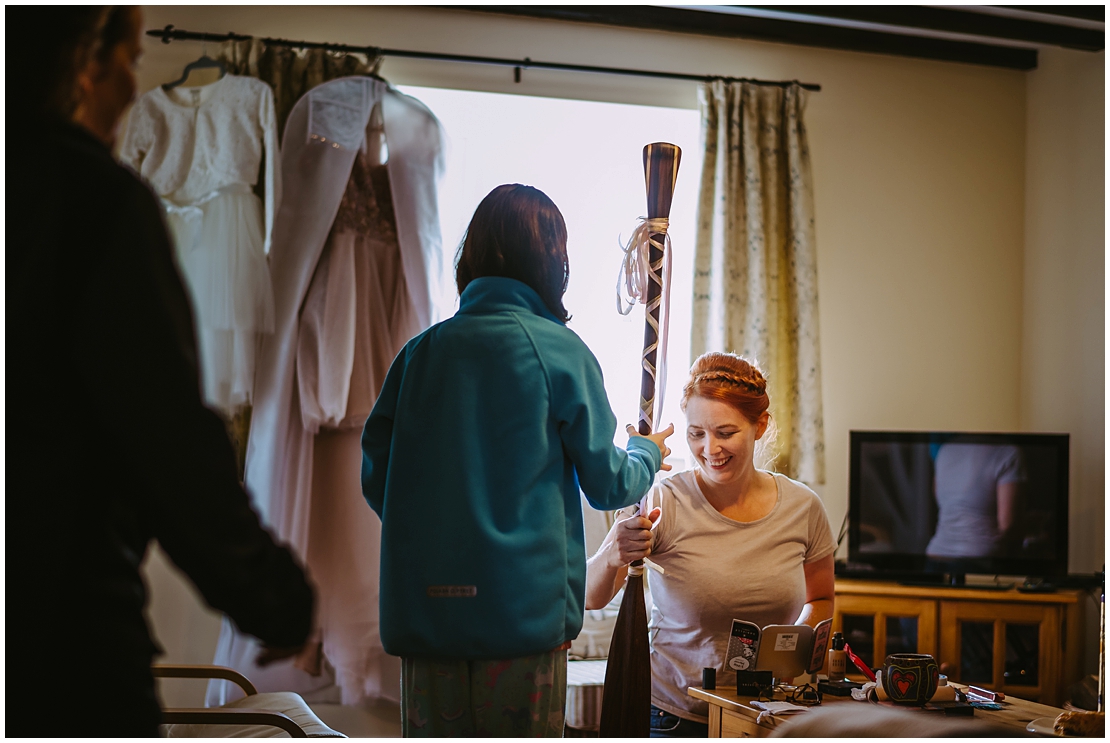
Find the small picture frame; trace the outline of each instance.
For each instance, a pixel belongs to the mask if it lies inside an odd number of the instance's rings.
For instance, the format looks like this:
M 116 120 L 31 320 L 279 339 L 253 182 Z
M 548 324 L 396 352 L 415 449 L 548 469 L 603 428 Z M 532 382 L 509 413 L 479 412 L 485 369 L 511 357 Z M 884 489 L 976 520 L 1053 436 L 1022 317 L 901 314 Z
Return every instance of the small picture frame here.
M 770 625 L 763 628 L 755 670 L 770 671 L 775 679 L 792 678 L 801 675 L 809 668 L 813 651 L 814 629 L 804 624 L 797 625 Z
M 726 669 L 737 672 L 755 671 L 756 667 L 762 632 L 758 626 L 753 623 L 742 620 L 734 619 L 733 621 L 726 653 L 725 664 Z
M 831 633 L 831 626 L 832 622 L 831 618 L 818 623 L 814 629 L 814 636 L 813 649 L 808 667 L 807 666 L 806 673 L 811 674 L 817 674 L 823 667 L 826 659 L 825 656 L 828 648 L 828 644 Z

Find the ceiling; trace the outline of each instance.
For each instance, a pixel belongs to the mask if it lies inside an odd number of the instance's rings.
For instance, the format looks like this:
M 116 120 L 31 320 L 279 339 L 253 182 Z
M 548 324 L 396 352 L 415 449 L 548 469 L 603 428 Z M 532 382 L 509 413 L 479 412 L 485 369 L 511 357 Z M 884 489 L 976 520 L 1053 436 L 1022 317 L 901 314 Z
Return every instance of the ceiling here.
M 1065 6 L 843 6 L 823 5 L 735 6 L 731 5 L 679 6 L 650 5 L 640 6 L 501 6 L 447 6 L 453 9 L 698 34 L 958 62 L 1022 70 L 1036 69 L 1039 48 L 1058 47 L 1094 52 L 1104 50 L 1105 5 Z

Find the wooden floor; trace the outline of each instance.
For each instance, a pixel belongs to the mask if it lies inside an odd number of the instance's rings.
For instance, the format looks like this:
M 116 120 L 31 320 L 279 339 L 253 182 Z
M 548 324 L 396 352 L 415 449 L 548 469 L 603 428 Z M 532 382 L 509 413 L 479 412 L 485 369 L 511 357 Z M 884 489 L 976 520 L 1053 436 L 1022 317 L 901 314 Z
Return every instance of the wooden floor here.
M 399 706 L 384 702 L 380 702 L 368 708 L 319 703 L 309 705 L 322 721 L 330 727 L 352 738 L 397 738 L 402 737 L 401 719 Z

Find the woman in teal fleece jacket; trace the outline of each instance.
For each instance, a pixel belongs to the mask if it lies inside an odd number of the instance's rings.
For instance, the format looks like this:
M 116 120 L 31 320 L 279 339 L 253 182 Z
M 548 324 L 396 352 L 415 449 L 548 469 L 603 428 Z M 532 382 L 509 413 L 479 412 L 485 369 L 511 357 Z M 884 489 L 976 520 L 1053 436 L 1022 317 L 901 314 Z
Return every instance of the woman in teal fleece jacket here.
M 567 647 L 582 627 L 586 568 L 580 490 L 594 508 L 612 510 L 637 502 L 649 488 L 667 453 L 665 441 L 674 428 L 644 438 L 631 431 L 626 450 L 613 445 L 616 422 L 607 399 L 598 362 L 581 339 L 564 325 L 569 318 L 562 302 L 569 275 L 565 224 L 557 207 L 539 190 L 519 184 L 495 188 L 476 209 L 459 254 L 455 273 L 461 304 L 456 315 L 413 338 L 395 358 L 363 433 L 362 488 L 368 503 L 382 519 L 380 606 L 384 649 L 402 658 L 402 712 L 405 735 L 562 735 Z

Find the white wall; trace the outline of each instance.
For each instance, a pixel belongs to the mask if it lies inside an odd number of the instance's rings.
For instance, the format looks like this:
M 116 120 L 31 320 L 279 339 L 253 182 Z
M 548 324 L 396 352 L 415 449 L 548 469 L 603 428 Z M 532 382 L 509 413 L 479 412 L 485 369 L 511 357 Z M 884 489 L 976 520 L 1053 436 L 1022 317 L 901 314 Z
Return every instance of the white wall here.
M 1024 308 L 1021 390 L 1021 426 L 1030 430 L 1065 432 L 1071 435 L 1069 566 L 1073 572 L 1096 572 L 1105 564 L 1105 246 L 1104 55 L 1053 49 L 1041 53 L 1039 68 L 1027 75 L 1027 101 Z M 1098 612 L 1092 601 L 1087 603 L 1087 647 L 1097 649 Z M 1087 672 L 1097 673 L 1097 652 L 1087 652 Z
M 846 512 L 848 430 L 870 428 L 1006 431 L 1050 424 L 1022 416 L 1022 362 L 1062 333 L 1053 321 L 1032 337 L 1023 330 L 1024 291 L 1035 291 L 1027 279 L 1025 229 L 1040 228 L 1025 218 L 1027 141 L 1025 127 L 1038 125 L 1032 111 L 1027 115 L 1027 74 L 966 65 L 680 34 L 534 20 L 422 7 L 145 7 L 147 29 L 172 24 L 186 30 L 243 33 L 397 48 L 695 73 L 799 80 L 821 84 L 823 90 L 810 96 L 806 119 L 814 167 L 828 479 L 821 491 L 835 529 Z M 394 83 L 694 108 L 697 88 L 691 83 L 525 69 L 522 84 L 513 84 L 512 69 L 389 58 L 381 74 Z M 199 43 L 147 41 L 141 89 L 178 77 L 182 65 L 199 55 Z M 1089 348 L 1068 347 L 1062 357 L 1081 368 L 1084 380 L 1102 377 L 1080 353 L 1102 360 L 1102 339 L 1083 334 Z M 1081 541 L 1085 561 L 1101 565 L 1101 530 Z M 163 582 L 153 589 L 180 597 L 164 604 L 180 611 L 189 598 Z M 1044 203 L 1045 220 L 1068 219 L 1059 202 Z M 1042 98 L 1031 76 L 1028 95 L 1036 103 Z M 168 649 L 192 639 L 164 636 Z M 1083 402 L 1068 401 L 1078 421 Z M 1101 396 L 1093 414 L 1101 431 Z M 1101 452 L 1101 439 L 1082 444 Z M 582 163 L 583 178 L 590 178 L 589 163 Z
M 165 553 L 155 544 L 144 563 L 144 575 L 150 594 L 147 615 L 157 641 L 166 653 L 156 660 L 162 663 L 211 664 L 220 630 L 221 615 L 206 606 L 194 587 L 168 559 Z M 207 682 L 202 680 L 167 679 L 158 682 L 159 692 L 164 706 L 177 707 L 203 707 Z

